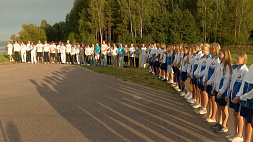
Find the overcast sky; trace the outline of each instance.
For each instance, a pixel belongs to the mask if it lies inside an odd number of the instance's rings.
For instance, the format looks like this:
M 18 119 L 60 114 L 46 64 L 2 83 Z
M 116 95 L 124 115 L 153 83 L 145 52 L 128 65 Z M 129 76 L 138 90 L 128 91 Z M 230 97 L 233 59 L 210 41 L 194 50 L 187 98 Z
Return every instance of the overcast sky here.
M 33 24 L 40 25 L 41 20 L 44 19 L 50 24 L 52 25 L 57 22 L 62 21 L 66 20 L 65 19 L 66 14 L 69 13 L 73 5 L 74 0 L 0 0 L 0 41 L 6 40 L 10 40 L 10 35 L 13 34 L 18 34 L 22 27 L 22 24 L 27 24 L 31 23 Z

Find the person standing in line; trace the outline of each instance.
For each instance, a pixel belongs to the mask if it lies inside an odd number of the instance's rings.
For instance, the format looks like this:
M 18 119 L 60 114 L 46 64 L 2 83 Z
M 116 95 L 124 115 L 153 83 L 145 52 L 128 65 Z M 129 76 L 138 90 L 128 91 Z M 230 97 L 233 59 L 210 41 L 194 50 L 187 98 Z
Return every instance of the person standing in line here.
M 135 56 L 135 65 L 137 69 L 139 66 L 139 60 L 140 52 L 138 47 L 136 47 Z
M 51 64 L 54 64 L 55 62 L 55 58 L 56 46 L 54 42 L 55 41 L 52 41 L 52 45 L 50 47 L 50 54 L 51 60 Z
M 31 43 L 31 62 L 32 64 L 36 64 L 37 63 L 36 58 L 36 47 L 32 41 Z
M 95 50 L 94 44 L 92 44 L 91 49 L 91 63 L 94 67 L 95 66 L 95 62 L 94 53 L 95 55 L 94 48 Z
M 101 47 L 100 47 L 98 42 L 97 41 L 95 48 L 94 47 L 95 55 L 96 64 L 98 67 L 100 58 Z
M 145 68 L 146 66 L 146 62 L 145 64 L 146 60 L 147 48 L 146 47 L 144 43 L 143 42 L 141 49 L 141 68 Z
M 132 67 L 134 67 L 134 58 L 135 50 L 134 45 L 132 42 L 129 49 L 129 53 L 130 65 Z
M 61 49 L 60 51 L 61 47 L 61 41 L 60 41 L 57 46 L 56 49 L 57 47 L 57 62 L 58 64 L 61 63 L 61 51 L 60 53 Z
M 29 64 L 31 61 L 31 47 L 29 39 L 26 46 L 27 53 L 26 56 L 27 54 L 26 60 Z
M 76 60 L 77 64 L 80 64 L 80 44 L 77 44 L 77 46 L 75 50 L 76 56 Z
M 66 49 L 66 56 L 67 64 L 69 64 L 71 60 L 71 53 L 70 55 L 71 51 L 71 45 L 69 40 L 67 40 Z
M 21 55 L 22 63 L 26 63 L 26 46 L 23 41 L 21 44 Z
M 119 43 L 118 53 L 119 61 L 119 67 L 123 68 L 123 54 L 125 50 L 122 44 L 123 43 Z
M 80 65 L 84 65 L 85 61 L 84 63 L 84 56 L 85 52 L 84 49 L 85 45 L 83 43 L 80 49 Z
M 101 66 L 107 66 L 107 57 L 106 59 L 107 55 L 107 43 L 106 45 L 105 40 L 103 40 L 101 47 L 101 57 L 100 62 L 101 60 Z
M 92 63 L 90 63 L 91 49 L 89 43 L 86 47 L 85 51 L 86 61 L 86 65 L 90 65 Z
M 37 62 L 39 63 L 41 57 L 42 65 L 44 61 L 43 54 L 43 47 L 44 49 L 43 45 L 40 40 L 38 40 L 37 49 Z
M 117 59 L 118 53 L 118 49 L 116 45 L 117 44 L 113 44 L 113 48 L 111 49 L 112 59 L 112 67 L 116 67 L 117 65 Z
M 19 60 L 20 58 L 19 57 L 20 47 L 21 49 L 20 45 L 19 45 L 17 40 L 16 39 L 14 46 L 15 62 L 17 63 L 21 60 Z
M 13 46 L 11 43 L 11 41 L 8 41 L 8 46 L 7 44 L 9 58 L 11 63 L 13 61 L 14 61 L 12 56 Z
M 129 52 L 128 53 L 129 49 L 128 51 L 128 46 L 126 43 L 124 46 L 125 51 L 124 52 L 124 66 L 127 67 L 128 67 L 129 57 L 128 58 Z
M 71 53 L 70 51 L 71 59 L 71 64 L 74 64 L 75 62 L 75 46 L 73 44 L 71 47 Z
M 66 48 L 64 44 L 65 43 L 62 43 L 60 51 L 61 53 L 61 63 L 64 64 L 66 63 Z
M 107 51 L 107 65 L 111 66 L 111 44 L 112 43 L 108 42 Z
M 44 48 L 44 60 L 45 62 L 43 63 L 47 64 L 45 63 L 49 64 L 49 56 L 50 48 L 49 50 L 50 45 L 46 42 L 48 41 L 45 41 Z

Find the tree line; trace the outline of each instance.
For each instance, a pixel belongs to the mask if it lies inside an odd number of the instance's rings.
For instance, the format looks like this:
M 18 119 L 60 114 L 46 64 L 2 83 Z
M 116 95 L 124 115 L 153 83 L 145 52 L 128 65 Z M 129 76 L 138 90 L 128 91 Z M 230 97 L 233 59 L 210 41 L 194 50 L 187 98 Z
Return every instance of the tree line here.
M 196 43 L 197 41 L 213 43 L 211 42 L 217 42 L 224 45 L 240 45 L 251 44 L 253 40 L 253 0 L 74 0 L 73 8 L 71 10 L 66 16 L 65 21 L 61 21 L 53 25 L 47 24 L 46 20 L 42 20 L 41 25 L 37 26 L 33 24 L 27 25 L 23 25 L 18 37 L 12 34 L 11 39 L 17 39 L 22 40 L 38 38 L 42 40 L 55 41 L 65 41 L 68 39 L 72 42 L 93 43 L 97 41 L 100 42 L 103 40 L 110 42 L 117 42 L 128 43 L 132 42 L 137 43 L 146 43 L 151 41 L 168 44 L 185 43 Z

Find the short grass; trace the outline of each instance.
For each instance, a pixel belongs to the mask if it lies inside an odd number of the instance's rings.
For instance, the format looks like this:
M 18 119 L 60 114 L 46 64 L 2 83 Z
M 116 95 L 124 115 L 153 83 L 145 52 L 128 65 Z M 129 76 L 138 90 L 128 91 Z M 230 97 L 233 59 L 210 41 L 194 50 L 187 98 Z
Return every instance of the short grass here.
M 0 54 L 0 63 L 8 63 L 9 61 L 9 55 L 8 57 L 7 53 L 2 53 L 4 54 Z
M 166 82 L 164 82 L 159 79 L 155 78 L 151 76 L 147 69 L 135 68 L 123 68 L 105 67 L 101 67 L 87 66 L 83 66 L 83 67 L 99 73 L 107 74 L 108 75 L 113 76 L 119 79 L 130 82 L 140 84 L 156 89 L 163 90 L 168 92 L 175 93 L 175 90 Z

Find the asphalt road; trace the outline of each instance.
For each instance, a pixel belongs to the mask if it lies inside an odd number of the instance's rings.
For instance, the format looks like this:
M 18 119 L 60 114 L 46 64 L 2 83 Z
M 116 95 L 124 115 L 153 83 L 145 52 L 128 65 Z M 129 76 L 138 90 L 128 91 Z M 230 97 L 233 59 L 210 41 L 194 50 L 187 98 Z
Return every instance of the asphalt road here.
M 0 142 L 81 142 L 85 141 L 98 142 L 116 142 L 131 141 L 135 142 L 150 141 L 155 141 L 159 142 L 168 141 L 172 142 L 197 141 L 202 142 L 217 141 L 227 141 L 224 136 L 233 133 L 232 122 L 232 116 L 229 120 L 229 133 L 225 134 L 217 134 L 210 129 L 211 124 L 204 122 L 200 115 L 195 114 L 193 110 L 187 102 L 177 94 L 173 94 L 161 91 L 135 84 L 127 83 L 109 76 L 93 72 L 78 66 L 64 65 L 50 65 L 13 64 L 9 65 L 0 65 Z

